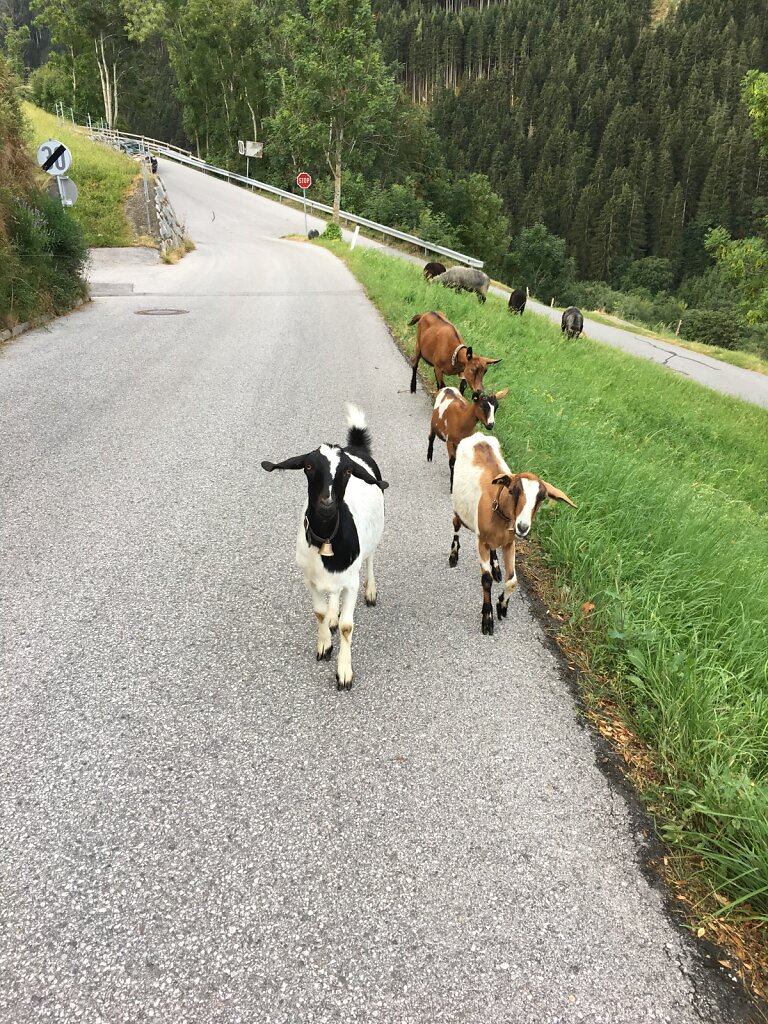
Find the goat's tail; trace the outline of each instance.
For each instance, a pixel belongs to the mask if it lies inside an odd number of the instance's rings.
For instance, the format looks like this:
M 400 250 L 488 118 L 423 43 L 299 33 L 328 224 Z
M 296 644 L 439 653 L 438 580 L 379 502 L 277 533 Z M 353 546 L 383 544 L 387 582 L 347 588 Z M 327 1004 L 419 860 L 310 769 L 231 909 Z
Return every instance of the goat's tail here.
M 409 321 L 407 326 L 411 326 L 417 324 L 421 318 L 425 314 L 415 314 Z
M 370 436 L 367 426 L 365 414 L 360 408 L 350 403 L 347 406 L 347 424 L 348 428 L 347 447 L 362 449 L 370 454 L 371 446 Z

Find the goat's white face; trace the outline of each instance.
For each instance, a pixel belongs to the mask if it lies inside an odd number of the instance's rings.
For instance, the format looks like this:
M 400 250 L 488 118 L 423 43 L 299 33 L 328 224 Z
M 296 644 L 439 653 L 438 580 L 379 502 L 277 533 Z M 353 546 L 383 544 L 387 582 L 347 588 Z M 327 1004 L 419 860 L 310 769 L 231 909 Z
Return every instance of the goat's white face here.
M 317 496 L 320 502 L 330 504 L 332 503 L 334 486 L 335 480 L 341 457 L 341 453 L 339 448 L 325 444 L 322 444 L 319 449 L 319 453 L 324 457 L 327 462 L 327 470 L 321 474 L 318 483 L 320 483 L 320 490 Z
M 517 506 L 518 510 L 514 522 L 514 528 L 516 536 L 521 539 L 528 537 L 537 507 L 541 500 L 542 485 L 538 479 L 528 479 L 524 478 L 520 481 L 522 485 L 522 494 Z

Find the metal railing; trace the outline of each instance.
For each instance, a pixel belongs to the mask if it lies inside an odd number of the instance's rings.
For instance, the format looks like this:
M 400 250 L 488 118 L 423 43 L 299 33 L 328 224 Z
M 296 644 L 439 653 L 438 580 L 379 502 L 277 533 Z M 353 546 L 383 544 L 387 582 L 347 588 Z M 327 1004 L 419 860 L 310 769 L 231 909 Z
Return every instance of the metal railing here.
M 95 138 L 116 148 L 121 139 L 139 142 L 149 151 L 202 171 L 222 177 L 231 182 L 235 182 L 301 205 L 305 202 L 303 197 L 255 179 L 207 163 L 186 150 L 147 136 L 121 132 L 92 125 L 83 127 Z M 344 221 L 399 240 L 421 249 L 441 255 L 479 270 L 484 266 L 483 261 L 477 259 L 398 230 L 341 210 L 339 215 Z M 308 209 L 332 215 L 333 211 L 331 206 L 307 199 L 306 204 Z

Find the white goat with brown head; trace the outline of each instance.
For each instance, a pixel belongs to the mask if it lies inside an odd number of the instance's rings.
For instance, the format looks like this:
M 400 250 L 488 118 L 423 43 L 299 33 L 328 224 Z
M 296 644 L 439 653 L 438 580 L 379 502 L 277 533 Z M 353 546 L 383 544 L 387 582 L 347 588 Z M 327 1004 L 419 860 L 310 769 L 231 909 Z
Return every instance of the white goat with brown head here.
M 438 437 L 445 441 L 449 458 L 451 489 L 453 489 L 454 466 L 457 447 L 461 440 L 472 435 L 478 423 L 493 431 L 498 403 L 508 394 L 508 387 L 494 394 L 487 394 L 481 390 L 475 390 L 472 395 L 472 402 L 467 402 L 462 396 L 459 390 L 453 387 L 445 387 L 439 391 L 436 397 L 432 415 L 427 454 L 427 460 L 431 462 L 433 456 L 434 438 Z
M 463 526 L 475 533 L 481 569 L 481 580 L 483 592 L 482 634 L 492 634 L 494 630 L 492 599 L 492 578 L 501 581 L 501 573 L 495 555 L 495 549 L 502 548 L 506 577 L 504 588 L 498 599 L 496 608 L 499 619 L 506 617 L 508 602 L 518 582 L 515 567 L 515 541 L 528 537 L 537 510 L 545 499 L 550 498 L 577 507 L 565 493 L 531 473 L 512 473 L 502 456 L 498 438 L 475 434 L 461 441 L 457 449 L 452 497 L 454 513 L 453 520 L 454 535 L 448 564 L 454 566 L 458 563 L 459 547 L 459 529 Z

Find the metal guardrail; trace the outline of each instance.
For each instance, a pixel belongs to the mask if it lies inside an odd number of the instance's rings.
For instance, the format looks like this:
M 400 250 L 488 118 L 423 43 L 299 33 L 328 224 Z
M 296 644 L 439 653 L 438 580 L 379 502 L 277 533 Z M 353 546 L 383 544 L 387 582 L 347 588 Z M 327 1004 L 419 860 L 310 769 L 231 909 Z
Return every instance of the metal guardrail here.
M 286 200 L 303 205 L 303 197 L 255 179 L 209 164 L 183 149 L 146 136 L 95 127 L 82 126 L 94 137 L 116 148 L 121 139 L 137 141 L 150 151 L 203 171 L 240 183 Z M 481 269 L 484 265 L 482 261 L 458 252 L 345 211 L 340 211 L 340 217 L 345 221 L 394 238 L 420 248 L 446 257 L 474 268 Z M 307 199 L 306 204 L 309 209 L 329 214 L 334 213 L 331 206 Z

